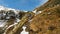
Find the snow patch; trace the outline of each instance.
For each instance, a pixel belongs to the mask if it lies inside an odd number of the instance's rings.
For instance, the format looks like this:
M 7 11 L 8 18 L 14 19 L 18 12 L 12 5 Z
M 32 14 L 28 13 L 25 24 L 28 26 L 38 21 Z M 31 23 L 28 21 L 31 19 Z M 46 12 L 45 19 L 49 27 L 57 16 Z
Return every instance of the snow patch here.
M 27 22 L 30 22 L 34 19 L 32 19 Z
M 0 20 L 0 27 L 4 27 L 6 23 L 6 21 L 2 20 Z
M 38 12 L 36 11 L 38 10 L 35 10 L 31 12 L 35 13 Z
M 9 8 L 7 9 L 9 10 L 13 10 L 15 14 L 18 14 L 19 12 L 20 11 L 15 9 Z
M 2 6 L 0 6 L 0 10 L 4 10 L 6 9 Z
M 47 13 L 50 14 L 51 14 L 51 12 Z
M 23 10 L 25 12 L 29 12 L 24 10 Z
M 11 25 L 6 29 L 10 29 L 9 28 L 14 26 L 18 24 L 19 23 L 15 23 Z
M 2 6 L 0 6 L 0 11 L 3 10 L 7 11 L 12 10 L 13 10 L 15 14 L 18 14 L 20 10 L 16 10 L 16 9 L 9 8 Z
M 20 19 L 16 18 L 15 22 L 13 23 L 17 23 L 21 21 Z
M 43 11 L 39 11 L 35 13 L 37 14 L 36 15 L 41 13 Z
M 21 34 L 28 34 L 30 33 L 25 31 L 26 27 L 24 25 L 23 27 L 23 32 L 22 30 Z

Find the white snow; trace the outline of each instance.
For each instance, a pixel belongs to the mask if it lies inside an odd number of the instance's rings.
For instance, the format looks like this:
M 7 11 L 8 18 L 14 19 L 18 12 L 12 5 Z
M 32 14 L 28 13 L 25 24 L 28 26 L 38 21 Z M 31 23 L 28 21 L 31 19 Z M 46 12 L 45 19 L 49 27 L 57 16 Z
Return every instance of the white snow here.
M 11 25 L 6 29 L 10 29 L 9 28 L 14 26 L 19 23 L 15 23 Z
M 6 19 L 9 19 L 11 17 L 6 17 Z
M 25 11 L 23 12 L 27 12 L 29 11 Z
M 7 9 L 9 10 L 13 10 L 15 14 L 18 14 L 19 12 L 20 11 L 15 9 L 9 8 Z
M 2 6 L 0 6 L 0 10 L 5 10 L 6 11 L 13 10 L 15 14 L 18 14 L 20 10 L 12 9 L 14 8 L 9 8 Z
M 5 15 L 7 14 L 2 14 Z
M 38 10 L 35 10 L 31 12 L 35 13 L 38 12 L 36 11 Z
M 39 11 L 35 10 L 31 12 L 35 13 L 35 16 L 41 13 L 43 11 Z
M 20 10 L 16 10 L 11 8 L 3 7 L 5 6 L 0 6 L 0 11 L 3 10 L 7 11 L 12 10 L 13 10 L 16 15 L 18 15 Z M 17 21 L 13 23 L 15 24 L 13 24 L 8 27 L 6 26 L 8 30 L 11 26 L 12 27 L 18 24 L 18 22 L 22 21 L 21 20 L 17 18 L 16 20 Z M 0 20 L 0 27 L 4 27 L 6 25 L 7 21 L 5 22 L 4 20 Z M 23 32 L 22 30 L 21 34 L 28 34 L 30 33 L 25 31 L 26 27 L 24 25 L 23 27 Z M 4 13 L 3 15 L 5 16 L 7 14 Z M 8 19 L 11 17 L 6 17 Z M 36 13 L 36 10 L 33 12 Z M 25 11 L 23 12 L 27 12 L 29 11 Z
M 0 6 L 0 10 L 4 10 L 6 9 L 2 6 Z
M 40 13 L 43 11 L 38 11 Z
M 20 19 L 17 19 L 17 23 L 21 21 Z
M 43 11 L 39 11 L 35 13 L 37 14 L 36 15 L 41 13 Z
M 25 31 L 26 27 L 24 25 L 23 27 L 23 32 L 22 30 L 21 34 L 28 34 L 30 33 Z
M 2 20 L 0 20 L 0 27 L 4 27 L 6 23 L 6 21 Z
M 34 19 L 32 19 L 27 22 L 30 22 Z
M 51 12 L 47 13 L 50 14 L 51 14 Z
M 35 10 L 31 12 L 35 13 L 35 16 L 41 13 L 43 11 L 39 11 Z
M 21 21 L 20 19 L 16 18 L 15 22 L 13 23 L 17 23 Z
M 8 11 L 8 8 L 3 6 L 0 6 L 0 11 L 3 10 Z
M 20 22 L 22 20 L 19 19 L 15 19 L 17 20 L 13 23 L 15 24 L 10 25 L 7 29 L 8 29 L 13 26 L 17 25 L 19 21 Z

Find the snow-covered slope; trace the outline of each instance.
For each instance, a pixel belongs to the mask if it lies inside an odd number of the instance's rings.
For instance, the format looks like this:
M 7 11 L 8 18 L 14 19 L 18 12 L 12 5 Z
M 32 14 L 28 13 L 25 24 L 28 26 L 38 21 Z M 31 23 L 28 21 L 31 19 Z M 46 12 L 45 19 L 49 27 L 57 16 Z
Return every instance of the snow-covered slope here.
M 4 30 L 5 27 L 7 30 L 9 28 L 16 25 L 16 24 L 18 24 L 18 22 L 20 22 L 20 18 L 19 17 L 22 17 L 20 16 L 20 12 L 24 13 L 25 12 L 25 13 L 29 11 L 25 11 L 25 10 L 22 11 L 22 10 L 16 10 L 16 9 L 8 8 L 3 6 L 0 6 L 0 28 L 2 28 L 1 30 Z M 16 19 L 14 20 L 14 24 L 10 25 L 9 27 L 6 26 L 6 25 L 8 22 L 7 21 L 10 19 L 11 19 L 12 16 L 14 18 Z M 1 31 L 0 32 L 1 33 Z M 7 28 L 6 28 L 7 27 Z
M 5 20 L 10 18 L 10 16 L 12 16 L 16 17 L 16 14 L 18 16 L 20 10 L 16 10 L 11 8 L 3 7 L 5 6 L 0 6 L 0 27 L 4 27 L 5 24 L 7 20 Z M 15 22 L 19 21 L 18 20 L 18 18 L 16 18 Z M 13 13 L 10 12 L 11 10 L 12 12 Z M 11 13 L 11 14 L 10 15 L 10 13 Z
M 17 15 L 20 10 L 16 10 L 16 9 L 9 8 L 2 6 L 0 6 L 0 11 L 3 10 L 7 11 L 12 10 L 13 10 Z
M 12 16 L 16 18 L 14 24 L 11 25 L 7 28 L 9 28 L 15 25 L 16 23 L 17 25 L 17 22 L 21 21 L 16 17 L 19 17 L 19 14 L 20 10 L 16 10 L 16 9 L 9 8 L 2 6 L 0 6 L 0 33 L 4 31 L 4 30 L 7 26 L 6 27 L 7 22 L 11 17 Z M 1 30 L 1 28 L 2 28 L 2 29 Z
M 16 25 L 17 23 L 18 25 L 18 22 L 22 21 L 20 19 L 21 15 L 23 17 L 22 13 L 23 15 L 24 13 L 24 15 L 28 13 L 32 13 L 36 15 L 40 13 L 41 13 L 41 11 L 37 12 L 36 10 L 31 12 L 31 11 L 19 10 L 14 9 L 5 7 L 4 6 L 0 6 L 0 29 L 2 27 L 6 28 L 4 27 L 8 27 L 5 29 L 8 29 Z M 5 23 L 11 23 L 6 21 L 9 21 L 9 19 L 15 19 L 14 20 L 14 24 L 9 25 L 9 27 L 5 25 L 7 24 Z M 23 32 L 25 32 L 25 30 L 22 31 L 22 34 L 25 34 Z M 30 16 L 32 15 L 27 14 Z M 26 32 L 27 34 L 29 33 L 27 32 Z M 11 17 L 12 17 L 13 18 L 11 18 Z M 30 21 L 31 21 L 31 20 L 30 19 Z M 13 20 L 12 20 L 12 21 L 13 21 Z

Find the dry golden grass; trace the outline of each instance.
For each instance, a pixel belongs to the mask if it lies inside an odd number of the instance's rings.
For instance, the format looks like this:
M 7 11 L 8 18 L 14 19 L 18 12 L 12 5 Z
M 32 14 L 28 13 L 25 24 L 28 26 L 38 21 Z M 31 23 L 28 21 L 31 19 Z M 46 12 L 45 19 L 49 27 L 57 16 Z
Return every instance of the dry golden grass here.
M 42 13 L 33 18 L 33 19 L 29 26 L 30 26 L 30 32 L 33 32 L 33 34 L 35 33 L 40 34 L 60 34 L 60 6 L 57 6 L 50 8 L 46 10 L 47 9 L 43 10 L 43 12 Z
M 41 6 L 36 8 L 38 12 L 39 11 L 43 11 L 42 10 L 50 8 L 55 6 L 56 5 L 60 4 L 60 0 L 50 0 Z

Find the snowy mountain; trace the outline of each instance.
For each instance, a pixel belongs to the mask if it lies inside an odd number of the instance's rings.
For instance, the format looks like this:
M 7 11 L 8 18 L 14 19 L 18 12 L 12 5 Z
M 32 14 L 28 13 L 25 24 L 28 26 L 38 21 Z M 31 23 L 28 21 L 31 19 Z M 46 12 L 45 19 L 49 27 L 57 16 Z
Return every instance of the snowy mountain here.
M 28 14 L 27 16 L 32 16 L 30 15 L 29 14 L 30 13 L 32 13 L 33 16 L 34 12 L 35 11 L 31 12 L 23 10 L 18 10 L 10 8 L 4 7 L 5 6 L 0 6 L 0 30 L 1 28 L 0 33 L 1 33 L 6 29 L 8 29 L 14 26 L 20 22 L 22 17 L 26 15 L 24 14 Z M 28 18 L 32 19 L 30 17 Z
M 20 10 L 16 10 L 11 8 L 3 7 L 5 6 L 0 6 L 0 28 L 3 27 L 5 27 L 6 23 L 10 18 L 11 20 L 11 17 L 16 18 L 15 21 L 15 23 L 20 21 L 18 17 L 19 17 L 19 14 Z

